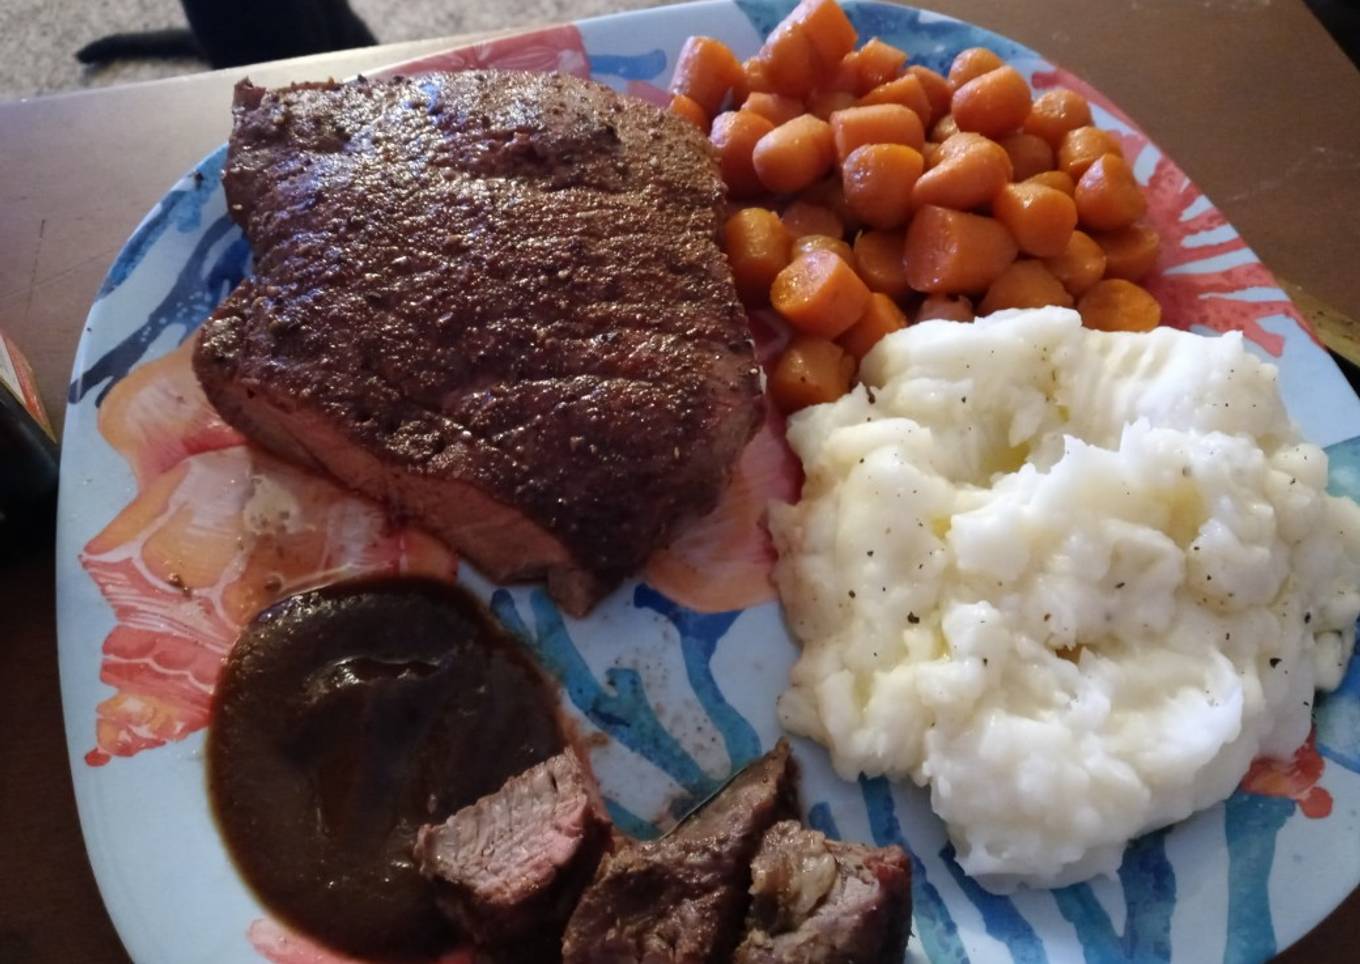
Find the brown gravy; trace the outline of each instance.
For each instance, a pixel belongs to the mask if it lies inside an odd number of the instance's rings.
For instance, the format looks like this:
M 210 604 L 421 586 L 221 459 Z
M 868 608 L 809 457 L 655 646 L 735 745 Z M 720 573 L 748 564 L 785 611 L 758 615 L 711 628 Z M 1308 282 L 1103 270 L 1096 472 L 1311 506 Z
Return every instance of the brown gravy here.
M 506 779 L 559 752 L 565 744 L 556 694 L 507 634 L 474 598 L 460 589 L 427 581 L 395 579 L 325 588 L 295 595 L 262 612 L 245 628 L 225 665 L 216 690 L 208 748 L 208 793 L 228 849 L 243 876 L 272 913 L 301 931 L 348 953 L 389 956 L 428 954 L 455 939 L 435 905 L 431 888 L 416 870 L 410 851 L 417 827 L 446 816 L 501 786 Z

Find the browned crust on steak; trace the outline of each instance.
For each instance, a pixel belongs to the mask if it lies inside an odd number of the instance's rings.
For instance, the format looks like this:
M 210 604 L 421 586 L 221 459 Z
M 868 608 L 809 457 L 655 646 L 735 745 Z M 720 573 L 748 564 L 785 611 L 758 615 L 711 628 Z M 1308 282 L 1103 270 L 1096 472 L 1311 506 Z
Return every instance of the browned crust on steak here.
M 598 85 L 565 76 L 474 71 L 386 82 L 306 85 L 275 91 L 239 85 L 225 186 L 232 215 L 245 228 L 256 255 L 255 271 L 203 326 L 194 365 L 209 397 L 228 421 L 284 457 L 321 468 L 435 532 L 498 581 L 542 577 L 567 611 L 580 614 L 667 540 L 678 522 L 714 507 L 733 463 L 759 423 L 759 383 L 743 311 L 717 241 L 724 195 L 706 140 L 690 124 Z

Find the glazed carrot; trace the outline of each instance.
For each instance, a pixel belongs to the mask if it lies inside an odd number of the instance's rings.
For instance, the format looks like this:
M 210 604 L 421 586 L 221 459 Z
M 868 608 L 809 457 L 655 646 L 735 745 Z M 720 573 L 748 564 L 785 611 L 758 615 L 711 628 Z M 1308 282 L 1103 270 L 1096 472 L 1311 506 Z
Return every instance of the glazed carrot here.
M 794 258 L 809 251 L 820 250 L 830 251 L 840 257 L 853 269 L 858 268 L 851 246 L 839 237 L 820 234 L 807 234 L 795 238 L 793 243 L 792 250 Z
M 1113 153 L 1122 157 L 1122 150 L 1116 138 L 1108 132 L 1091 126 L 1085 126 L 1066 132 L 1060 142 L 1057 153 L 1057 167 L 1078 182 L 1086 170 L 1096 159 L 1106 154 Z
M 954 58 L 948 73 L 948 80 L 955 91 L 976 77 L 1003 66 L 1003 61 L 992 51 L 979 47 L 964 49 Z
M 728 218 L 724 228 L 724 249 L 732 269 L 738 291 L 744 302 L 750 305 L 766 304 L 773 279 L 790 261 L 791 238 L 780 219 L 774 212 L 758 207 L 741 209 Z
M 749 94 L 741 106 L 742 110 L 760 115 L 776 126 L 784 123 L 804 113 L 803 103 L 796 99 L 765 92 L 754 92 Z
M 883 338 L 905 327 L 908 322 L 906 316 L 889 297 L 881 293 L 873 293 L 864 314 L 838 339 L 838 343 L 859 361 Z
M 908 280 L 912 288 L 920 292 L 953 294 L 985 291 L 1016 257 L 1017 245 L 1005 227 L 993 219 L 928 204 L 916 212 L 907 230 L 904 255 Z
M 850 266 L 836 254 L 822 249 L 801 254 L 776 276 L 770 291 L 771 304 L 790 325 L 805 333 L 830 338 L 837 337 L 850 327 L 862 314 L 869 300 L 869 289 Z
M 855 240 L 853 249 L 858 273 L 872 291 L 896 298 L 907 294 L 910 290 L 904 259 L 904 231 L 887 231 L 865 230 Z
M 1054 150 L 1060 145 L 1064 136 L 1068 131 L 1092 125 L 1092 117 L 1088 102 L 1080 95 L 1064 88 L 1053 88 L 1036 98 L 1023 125 L 1023 132 L 1043 138 Z
M 709 129 L 709 119 L 703 108 L 688 96 L 676 94 L 672 96 L 669 108 L 671 112 L 691 122 L 706 134 Z
M 756 174 L 753 162 L 754 146 L 763 136 L 773 130 L 774 126 L 768 119 L 747 111 L 728 111 L 717 116 L 711 126 L 710 139 L 717 151 L 721 175 L 731 198 L 751 197 L 763 193 L 763 186 Z
M 937 120 L 931 128 L 929 134 L 929 140 L 938 143 L 942 143 L 961 131 L 951 114 L 946 114 Z
M 833 165 L 835 157 L 834 138 L 829 124 L 809 114 L 804 114 L 775 128 L 757 142 L 753 154 L 755 170 L 764 186 L 775 193 L 792 193 L 810 185 L 825 175 Z
M 1014 180 L 1023 181 L 1041 173 L 1049 172 L 1054 168 L 1055 160 L 1054 152 L 1047 142 L 1034 135 L 1022 133 L 1017 133 L 1001 138 L 998 142 L 1011 159 Z
M 826 339 L 799 335 L 794 338 L 780 356 L 769 376 L 768 389 L 771 399 L 782 412 L 791 413 L 811 405 L 835 401 L 848 392 L 855 367 L 854 359 L 835 343 Z
M 825 235 L 840 238 L 844 233 L 844 226 L 839 216 L 830 208 L 800 199 L 795 201 L 785 208 L 781 218 L 791 237 L 795 239 L 808 235 Z
M 992 215 L 1005 226 L 1016 240 L 1021 251 L 1039 257 L 1052 257 L 1060 255 L 1065 249 L 1077 222 L 1077 206 L 1071 197 L 1057 190 L 1035 183 L 1006 184 L 992 199 Z
M 951 100 L 950 112 L 961 130 L 975 132 L 996 138 L 1017 130 L 1030 113 L 1031 101 L 1029 86 L 1017 70 L 1009 66 L 1003 66 L 972 79 L 956 89 Z
M 1108 278 L 1120 278 L 1136 282 L 1149 273 L 1156 263 L 1160 245 L 1159 238 L 1155 230 L 1143 223 L 1134 223 L 1120 230 L 1095 235 L 1094 239 L 1104 252 L 1106 261 L 1104 276 Z
M 1075 202 L 1082 226 L 1099 231 L 1113 231 L 1129 226 L 1146 212 L 1146 199 L 1135 179 L 1131 169 L 1121 156 L 1107 153 L 1092 163 L 1078 181 L 1075 193 Z
M 913 191 L 913 202 L 916 206 L 933 205 L 968 210 L 987 203 L 1011 178 L 1011 167 L 1009 158 L 1001 147 L 993 141 L 975 133 L 960 133 L 946 140 L 941 146 L 936 164 L 916 181 Z
M 844 195 L 842 181 L 834 174 L 799 192 L 799 199 L 829 209 L 839 218 L 846 232 L 853 232 L 860 226 L 857 218 L 850 209 Z
M 896 78 L 907 58 L 904 52 L 876 38 L 871 38 L 861 48 L 845 55 L 828 85 L 833 89 L 847 90 L 861 97 L 877 86 Z
M 854 106 L 856 102 L 855 94 L 845 91 L 815 91 L 808 97 L 806 111 L 821 119 L 829 121 L 833 114 Z
M 1030 183 L 1038 184 L 1061 191 L 1071 197 L 1075 195 L 1075 181 L 1071 176 L 1060 170 L 1050 170 L 1029 176 L 1026 180 Z
M 734 110 L 739 109 L 749 96 L 751 92 L 749 78 L 744 63 L 736 76 L 729 91 L 727 101 L 728 109 Z
M 920 83 L 931 107 L 931 117 L 926 121 L 927 127 L 949 113 L 953 89 L 945 77 L 929 68 L 919 65 L 912 65 L 907 68 L 906 72 L 916 77 Z
M 1065 248 L 1059 255 L 1045 259 L 1045 265 L 1074 297 L 1080 297 L 1103 277 L 1106 266 L 1106 258 L 1102 249 L 1091 237 L 1079 230 L 1072 232 Z
M 903 144 L 866 144 L 852 151 L 842 164 L 842 177 L 847 203 L 862 222 L 880 229 L 890 229 L 904 225 L 911 214 L 913 187 L 923 171 L 923 160 L 919 152 Z
M 925 169 L 928 170 L 936 166 L 941 158 L 941 145 L 937 143 L 928 141 L 922 146 L 921 151 L 925 165 Z
M 1105 331 L 1148 331 L 1157 327 L 1161 319 L 1161 306 L 1150 293 L 1132 282 L 1122 279 L 1107 279 L 1098 282 L 1081 297 L 1077 306 L 1085 326 Z
M 858 64 L 859 51 L 853 51 L 846 55 L 831 73 L 829 77 L 823 81 L 822 88 L 826 90 L 843 91 L 859 96 L 866 91 L 859 90 L 862 82 Z
M 728 93 L 734 86 L 746 82 L 741 64 L 726 45 L 711 37 L 691 36 L 686 41 L 678 55 L 670 89 L 674 93 L 686 96 L 703 108 L 706 116 L 711 117 L 719 112 Z
M 919 80 L 911 74 L 907 74 L 877 86 L 859 99 L 859 104 L 866 105 L 893 103 L 900 104 L 914 111 L 922 120 L 923 124 L 931 115 L 930 103 Z
M 752 93 L 770 93 L 774 92 L 767 65 L 757 56 L 748 59 L 743 62 L 743 71 L 745 75 L 746 89 Z
M 814 47 L 819 66 L 819 79 L 828 76 L 848 53 L 853 50 L 858 38 L 856 30 L 836 0 L 802 0 L 783 22 L 800 26 Z
M 990 286 L 979 306 L 979 315 L 987 315 L 1006 308 L 1034 308 L 1052 305 L 1070 307 L 1073 303 L 1072 297 L 1057 278 L 1039 260 L 1023 259 L 1011 263 Z
M 919 150 L 924 142 L 924 131 L 919 117 L 915 112 L 899 104 L 878 104 L 854 107 L 836 112 L 830 119 L 838 158 L 842 164 L 850 153 L 861 146 L 872 144 L 902 144 Z
M 756 57 L 757 62 L 762 65 L 761 74 L 770 91 L 791 97 L 804 98 L 817 86 L 821 71 L 816 48 L 802 26 L 786 18 L 769 36 Z M 751 90 L 760 89 L 752 83 Z
M 953 296 L 933 294 L 925 296 L 914 315 L 917 322 L 928 320 L 944 320 L 960 322 L 969 322 L 974 320 L 976 314 L 970 300 L 964 296 Z

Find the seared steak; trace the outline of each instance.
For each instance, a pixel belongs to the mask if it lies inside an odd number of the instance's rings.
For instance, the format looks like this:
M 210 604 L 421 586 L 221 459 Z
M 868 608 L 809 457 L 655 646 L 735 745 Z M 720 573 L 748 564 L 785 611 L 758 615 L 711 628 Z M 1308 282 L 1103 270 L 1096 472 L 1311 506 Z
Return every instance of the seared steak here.
M 480 944 L 540 945 L 556 950 L 562 927 L 581 892 L 589 882 L 609 840 L 610 828 L 590 781 L 574 753 L 568 750 L 507 781 L 500 790 L 457 812 L 443 824 L 421 827 L 414 847 L 419 871 L 437 883 L 439 904 L 465 935 Z
M 898 847 L 878 848 L 834 841 L 792 820 L 776 824 L 766 835 L 752 866 L 752 903 L 747 922 L 747 933 L 732 959 L 737 964 L 884 964 L 902 962 L 910 917 L 910 865 L 906 854 Z
M 668 538 L 680 520 L 710 510 L 759 419 L 759 383 L 745 318 L 717 240 L 725 195 L 707 140 L 687 121 L 569 76 L 471 71 L 394 81 L 306 84 L 274 91 L 238 84 L 225 186 L 232 215 L 245 229 L 255 254 L 255 271 L 203 325 L 194 366 L 210 400 L 226 419 L 261 445 L 305 465 L 320 467 L 442 537 L 497 581 L 546 577 L 551 592 L 570 613 L 581 614 Z
M 750 863 L 766 830 L 778 820 L 796 813 L 794 774 L 787 744 L 782 741 L 774 751 L 745 770 L 700 812 L 660 840 L 635 845 L 605 858 L 570 920 L 563 940 L 562 957 L 565 964 L 696 964 L 728 960 L 738 939 L 749 899 Z

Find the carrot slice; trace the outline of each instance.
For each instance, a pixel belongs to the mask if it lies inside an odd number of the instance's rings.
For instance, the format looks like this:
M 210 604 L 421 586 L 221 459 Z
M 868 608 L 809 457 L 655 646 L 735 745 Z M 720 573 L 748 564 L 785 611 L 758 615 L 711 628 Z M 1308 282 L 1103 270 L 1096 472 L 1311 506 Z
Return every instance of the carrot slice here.
M 1035 308 L 1053 305 L 1070 308 L 1073 303 L 1072 297 L 1059 280 L 1039 260 L 1023 259 L 1010 264 L 989 287 L 979 307 L 979 313 L 984 316 L 1006 308 Z
M 1067 173 L 1074 181 L 1079 181 L 1089 166 L 1103 155 L 1113 153 L 1122 157 L 1122 149 L 1117 139 L 1107 131 L 1091 126 L 1084 126 L 1064 133 L 1057 149 L 1057 169 Z
M 993 138 L 998 138 L 1018 129 L 1031 111 L 1031 98 L 1028 84 L 1014 67 L 1003 66 L 972 79 L 955 90 L 951 103 L 951 112 L 961 130 L 977 132 Z
M 1121 278 L 1132 281 L 1137 281 L 1149 273 L 1155 265 L 1161 243 L 1155 230 L 1143 223 L 1136 223 L 1116 231 L 1095 235 L 1094 239 L 1104 252 L 1106 260 L 1104 277 Z
M 1146 200 L 1127 162 L 1118 154 L 1106 154 L 1093 161 L 1076 183 L 1075 202 L 1082 226 L 1099 231 L 1114 231 L 1127 227 L 1146 212 Z
M 1004 137 L 998 141 L 1011 159 L 1014 180 L 1023 181 L 1039 174 L 1051 171 L 1055 164 L 1055 155 L 1053 149 L 1041 138 L 1031 134 L 1017 133 Z
M 1058 190 L 1038 184 L 1027 182 L 1007 185 L 993 198 L 992 213 L 1013 235 L 1022 251 L 1038 257 L 1055 257 L 1063 252 L 1077 224 L 1077 206 L 1072 198 Z
M 993 219 L 928 204 L 917 212 L 908 227 L 905 242 L 905 259 L 907 276 L 912 288 L 920 292 L 953 294 L 985 291 L 1015 258 L 1018 250 L 1015 242 L 1005 227 Z
M 1008 155 L 996 142 L 975 133 L 958 133 L 941 144 L 936 163 L 915 182 L 912 201 L 918 206 L 929 204 L 964 210 L 969 210 L 988 203 L 1011 179 L 1011 164 Z
M 916 113 L 924 125 L 932 115 L 930 102 L 919 79 L 910 73 L 876 86 L 860 99 L 860 105 L 866 105 L 895 103 L 907 107 Z
M 999 56 L 992 51 L 982 47 L 972 47 L 964 50 L 957 54 L 948 71 L 948 80 L 955 91 L 974 78 L 1005 65 Z
M 824 121 L 809 114 L 804 114 L 775 128 L 758 141 L 753 152 L 754 167 L 763 185 L 774 193 L 789 194 L 809 186 L 824 176 L 834 164 L 835 154 L 834 140 L 831 127 Z
M 801 25 L 785 19 L 769 36 L 755 59 L 761 65 L 760 72 L 770 91 L 799 99 L 807 97 L 818 85 L 821 69 L 816 48 Z M 751 83 L 751 90 L 761 89 Z
M 903 296 L 911 290 L 907 275 L 904 257 L 904 231 L 887 231 L 865 230 L 856 238 L 853 247 L 857 269 L 861 277 L 872 291 L 882 293 L 894 298 Z
M 1073 296 L 1079 297 L 1101 279 L 1106 269 L 1106 257 L 1101 247 L 1091 237 L 1077 229 L 1072 234 L 1062 252 L 1056 256 L 1045 259 L 1045 265 L 1062 283 Z
M 838 343 L 858 360 L 862 360 L 874 346 L 886 336 L 905 327 L 908 322 L 905 315 L 892 299 L 881 293 L 874 292 L 871 296 L 868 306 L 859 320 L 838 339 Z
M 747 111 L 729 111 L 718 115 L 711 124 L 710 139 L 718 153 L 720 171 L 731 198 L 751 197 L 762 193 L 763 186 L 756 173 L 753 161 L 755 144 L 775 127 L 768 119 Z
M 828 251 L 811 251 L 800 255 L 776 276 L 770 292 L 771 304 L 792 326 L 806 333 L 833 339 L 846 331 L 862 314 L 869 300 L 870 291 L 849 265 L 837 255 Z
M 669 105 L 670 111 L 691 122 L 706 134 L 709 130 L 709 119 L 703 108 L 691 98 L 682 94 L 674 94 Z
M 1023 125 L 1024 132 L 1040 137 L 1056 149 L 1068 131 L 1092 125 L 1092 115 L 1088 103 L 1084 97 L 1064 88 L 1055 88 L 1047 91 L 1034 100 L 1030 113 Z
M 1106 279 L 1097 283 L 1082 296 L 1077 306 L 1085 326 L 1100 330 L 1143 332 L 1156 328 L 1161 320 L 1161 306 L 1151 294 L 1136 284 L 1123 279 Z
M 903 144 L 865 144 L 851 152 L 842 165 L 842 177 L 847 202 L 860 221 L 880 229 L 891 229 L 906 224 L 912 209 L 912 189 L 923 170 L 924 162 L 919 152 Z
M 853 50 L 858 38 L 855 28 L 836 0 L 802 0 L 788 16 L 784 22 L 799 25 L 812 44 L 819 62 L 819 76 L 826 76 Z
M 856 102 L 855 94 L 845 91 L 824 90 L 813 92 L 807 100 L 807 112 L 823 120 L 829 121 L 834 114 L 854 106 Z
M 774 278 L 790 261 L 791 238 L 780 218 L 773 212 L 763 208 L 752 207 L 740 210 L 729 217 L 724 227 L 724 249 L 732 269 L 738 292 L 747 305 L 766 304 Z
M 730 49 L 722 42 L 711 37 L 691 36 L 686 41 L 678 55 L 670 89 L 674 93 L 686 96 L 703 108 L 706 116 L 712 117 L 722 108 L 724 100 L 733 87 L 746 81 L 742 66 Z
M 827 83 L 831 89 L 845 90 L 861 96 L 880 84 L 888 82 L 898 75 L 907 58 L 904 52 L 876 38 L 872 38 L 860 48 L 846 55 Z
M 781 218 L 791 237 L 795 239 L 810 235 L 822 235 L 840 238 L 844 233 L 844 227 L 841 219 L 836 212 L 828 207 L 800 199 L 793 202 L 784 210 Z
M 851 152 L 862 146 L 872 144 L 902 144 L 920 150 L 924 142 L 924 129 L 919 117 L 915 112 L 899 104 L 879 104 L 853 107 L 832 114 L 830 120 L 838 157 L 842 164 Z
M 929 126 L 949 113 L 953 89 L 945 77 L 929 68 L 919 65 L 913 65 L 908 67 L 906 72 L 916 77 L 920 83 L 931 107 L 931 117 L 924 122 Z
M 860 226 L 857 219 L 847 204 L 840 178 L 834 174 L 802 190 L 799 194 L 799 199 L 832 210 L 840 220 L 846 232 L 852 232 Z
M 1075 193 L 1075 182 L 1072 177 L 1060 170 L 1047 170 L 1024 179 L 1028 183 L 1037 184 L 1058 190 L 1072 198 Z
M 811 405 L 836 401 L 849 390 L 855 367 L 855 359 L 831 340 L 801 335 L 794 338 L 781 355 L 769 375 L 768 389 L 771 399 L 782 412 L 791 413 Z
M 820 250 L 830 251 L 840 257 L 854 270 L 857 266 L 852 247 L 840 237 L 820 234 L 807 234 L 795 238 L 792 249 L 794 258 L 809 251 Z
M 796 99 L 765 92 L 754 92 L 749 94 L 742 104 L 741 109 L 765 117 L 776 127 L 804 113 L 803 103 Z

